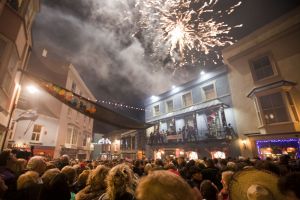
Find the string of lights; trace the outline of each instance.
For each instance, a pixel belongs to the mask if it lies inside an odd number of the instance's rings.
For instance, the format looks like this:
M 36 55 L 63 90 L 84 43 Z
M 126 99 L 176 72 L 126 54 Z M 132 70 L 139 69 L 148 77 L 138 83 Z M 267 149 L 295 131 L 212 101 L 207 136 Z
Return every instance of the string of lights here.
M 145 109 L 140 107 L 137 107 L 121 103 L 111 101 L 107 100 L 98 100 L 100 99 L 94 101 L 99 104 L 105 104 L 110 105 L 116 107 L 128 109 L 140 111 L 145 111 Z

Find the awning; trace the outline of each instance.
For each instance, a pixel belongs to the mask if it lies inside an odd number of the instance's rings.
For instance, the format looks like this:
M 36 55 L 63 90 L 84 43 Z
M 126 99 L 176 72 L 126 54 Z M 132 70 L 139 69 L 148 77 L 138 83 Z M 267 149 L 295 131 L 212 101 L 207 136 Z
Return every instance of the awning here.
M 151 127 L 152 125 L 131 118 L 122 114 L 116 112 L 96 103 L 77 94 L 67 89 L 45 80 L 39 78 L 27 72 L 23 71 L 26 76 L 38 84 L 41 88 L 60 101 L 81 113 L 95 119 L 121 128 L 130 129 L 145 129 Z

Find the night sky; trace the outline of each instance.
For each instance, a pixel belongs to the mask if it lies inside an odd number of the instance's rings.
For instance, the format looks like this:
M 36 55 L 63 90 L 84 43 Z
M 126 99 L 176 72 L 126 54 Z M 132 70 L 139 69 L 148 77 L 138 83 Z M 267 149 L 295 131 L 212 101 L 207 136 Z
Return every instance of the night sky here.
M 152 95 L 157 95 L 171 88 L 172 85 L 177 85 L 193 79 L 197 77 L 200 70 L 204 68 L 207 70 L 212 69 L 215 65 L 199 66 L 189 65 L 176 71 L 176 73 L 168 69 L 151 65 L 148 60 L 144 59 L 143 54 L 148 52 L 138 38 L 132 37 L 132 28 L 130 24 L 122 23 L 124 18 L 124 2 L 130 2 L 126 5 L 127 9 L 133 8 L 134 4 L 134 0 L 121 1 L 111 0 L 42 0 L 41 9 L 35 20 L 33 27 L 33 55 L 41 53 L 41 49 L 46 48 L 48 52 L 62 59 L 73 63 L 92 92 L 99 99 L 104 99 L 136 106 L 142 106 L 145 98 Z M 237 40 L 245 36 L 264 25 L 279 17 L 290 10 L 300 5 L 300 0 L 243 0 L 241 6 L 236 9 L 234 13 L 222 19 L 230 25 L 244 24 L 242 28 L 236 29 L 230 34 Z M 224 9 L 229 7 L 239 1 L 233 0 L 222 0 L 216 5 L 220 9 Z M 142 113 L 138 116 L 135 112 L 130 115 L 136 117 L 142 117 Z

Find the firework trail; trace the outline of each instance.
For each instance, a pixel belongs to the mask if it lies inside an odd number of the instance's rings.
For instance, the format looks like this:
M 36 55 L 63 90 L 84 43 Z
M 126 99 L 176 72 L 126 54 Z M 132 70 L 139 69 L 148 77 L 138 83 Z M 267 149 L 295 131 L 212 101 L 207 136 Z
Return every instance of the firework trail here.
M 217 48 L 222 47 L 228 44 L 233 44 L 233 38 L 229 36 L 229 32 L 234 28 L 240 27 L 243 25 L 238 25 L 231 27 L 220 19 L 222 19 L 224 15 L 230 15 L 241 3 L 240 1 L 226 10 L 215 10 L 218 0 L 201 1 L 197 0 L 192 1 L 190 0 L 137 0 L 136 8 L 138 8 L 140 15 L 138 27 L 141 27 L 144 36 L 150 44 L 152 48 L 152 56 L 156 58 L 159 57 L 164 57 L 161 59 L 171 58 L 173 66 L 182 66 L 188 63 L 205 63 L 206 59 L 208 59 L 210 54 L 215 54 L 215 60 L 212 62 L 216 64 L 220 56 Z

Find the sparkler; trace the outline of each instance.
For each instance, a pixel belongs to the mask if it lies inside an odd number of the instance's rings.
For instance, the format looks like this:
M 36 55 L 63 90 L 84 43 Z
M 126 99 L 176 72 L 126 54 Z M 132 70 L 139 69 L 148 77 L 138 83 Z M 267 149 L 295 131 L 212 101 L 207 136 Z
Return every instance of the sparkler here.
M 226 10 L 215 10 L 215 6 L 218 2 L 218 0 L 201 1 L 197 0 L 192 1 L 190 0 L 137 0 L 136 6 L 139 10 L 140 16 L 139 26 L 141 27 L 146 39 L 150 39 L 153 52 L 153 57 L 164 56 L 163 60 L 170 56 L 173 63 L 182 66 L 190 62 L 195 63 L 197 62 L 204 63 L 203 58 L 208 58 L 210 54 L 215 54 L 216 59 L 219 59 L 220 55 L 216 48 L 222 47 L 228 44 L 233 44 L 233 38 L 228 35 L 232 28 L 240 27 L 243 25 L 238 25 L 231 27 L 224 22 L 217 20 L 222 18 L 225 15 L 230 15 L 241 3 L 240 1 Z M 212 61 L 215 63 L 218 61 L 214 60 Z

